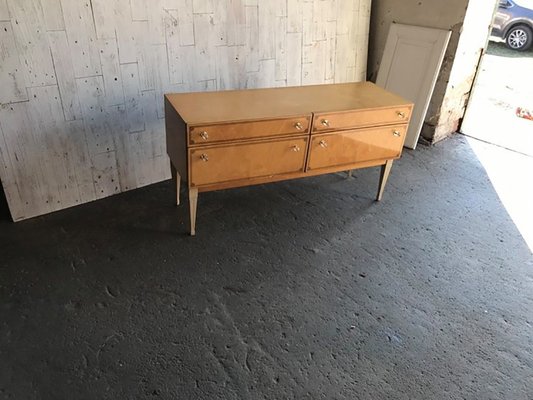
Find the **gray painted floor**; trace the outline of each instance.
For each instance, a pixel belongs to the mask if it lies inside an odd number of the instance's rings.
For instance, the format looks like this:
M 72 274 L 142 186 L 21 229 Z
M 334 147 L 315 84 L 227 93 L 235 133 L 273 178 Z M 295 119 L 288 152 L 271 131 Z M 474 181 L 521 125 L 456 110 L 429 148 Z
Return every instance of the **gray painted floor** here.
M 500 202 L 485 173 L 463 137 L 457 137 L 434 147 L 409 151 L 395 164 L 382 204 L 373 203 L 379 170 L 357 171 L 351 180 L 340 174 L 200 195 L 197 238 L 187 237 L 186 207 L 174 208 L 170 181 L 19 224 L 0 222 L 0 399 L 443 399 L 532 399 L 533 395 L 533 264 L 530 252 Z

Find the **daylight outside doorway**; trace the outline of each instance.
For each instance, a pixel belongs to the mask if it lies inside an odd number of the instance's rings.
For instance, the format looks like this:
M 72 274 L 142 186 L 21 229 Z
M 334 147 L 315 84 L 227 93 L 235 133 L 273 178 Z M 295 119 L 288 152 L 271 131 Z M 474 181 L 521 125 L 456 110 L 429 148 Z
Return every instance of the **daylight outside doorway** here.
M 528 118 L 533 117 L 533 45 L 526 51 L 511 50 L 502 39 L 492 37 L 481 63 L 460 132 L 468 136 L 468 140 L 478 159 L 483 166 L 509 215 L 533 252 L 533 120 Z
M 518 51 L 509 49 L 503 42 L 495 42 L 491 41 L 480 66 L 475 87 L 473 91 L 461 129 L 463 134 L 512 150 L 528 155 L 533 157 L 533 120 L 527 118 L 530 114 L 533 118 L 533 47 L 526 51 Z

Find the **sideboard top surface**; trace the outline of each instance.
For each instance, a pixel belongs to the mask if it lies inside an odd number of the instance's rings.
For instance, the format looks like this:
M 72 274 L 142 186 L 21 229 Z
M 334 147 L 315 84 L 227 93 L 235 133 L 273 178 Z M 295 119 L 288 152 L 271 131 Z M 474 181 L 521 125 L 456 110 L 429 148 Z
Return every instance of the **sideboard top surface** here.
M 191 125 L 219 123 L 248 120 L 271 119 L 314 113 L 338 112 L 363 109 L 381 108 L 408 105 L 412 103 L 369 82 L 350 83 L 276 88 L 192 93 L 167 94 L 166 98 L 187 124 Z

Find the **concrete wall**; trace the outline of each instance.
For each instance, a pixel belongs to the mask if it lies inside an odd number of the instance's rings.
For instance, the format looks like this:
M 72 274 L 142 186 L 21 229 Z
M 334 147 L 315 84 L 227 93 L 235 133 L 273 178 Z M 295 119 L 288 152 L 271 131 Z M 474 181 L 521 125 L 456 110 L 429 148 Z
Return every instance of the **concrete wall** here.
M 439 76 L 422 131 L 422 136 L 430 142 L 441 140 L 456 131 L 464 112 L 464 108 L 470 92 L 480 56 L 485 44 L 496 0 L 402 0 L 373 0 L 369 48 L 369 58 L 368 73 L 371 80 L 376 79 L 390 26 L 392 22 L 452 30 L 452 35 Z
M 164 142 L 163 93 L 341 82 L 363 80 L 366 76 L 370 0 L 0 0 L 0 176 L 14 221 L 46 213 L 159 181 L 169 177 L 169 165 Z
M 443 94 L 443 84 L 439 85 L 432 102 L 432 107 L 430 111 L 433 117 L 425 125 L 421 135 L 432 142 L 437 142 L 449 136 L 458 130 L 465 114 L 466 108 L 473 86 L 482 55 L 485 49 L 490 31 L 497 0 L 470 0 L 460 36 L 450 72 L 446 71 L 447 81 Z

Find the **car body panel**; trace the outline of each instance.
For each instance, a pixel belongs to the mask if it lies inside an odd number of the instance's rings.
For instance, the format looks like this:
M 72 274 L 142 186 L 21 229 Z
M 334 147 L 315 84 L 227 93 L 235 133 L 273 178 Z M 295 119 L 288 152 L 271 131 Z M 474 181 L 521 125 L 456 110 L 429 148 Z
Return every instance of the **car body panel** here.
M 494 19 L 492 31 L 491 35 L 502 39 L 506 39 L 507 35 L 512 28 L 518 25 L 525 25 L 533 29 L 533 8 L 527 8 L 520 4 L 525 4 L 529 7 L 529 2 L 509 0 L 500 0 L 500 4 Z

